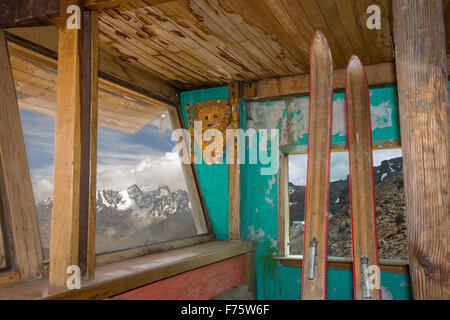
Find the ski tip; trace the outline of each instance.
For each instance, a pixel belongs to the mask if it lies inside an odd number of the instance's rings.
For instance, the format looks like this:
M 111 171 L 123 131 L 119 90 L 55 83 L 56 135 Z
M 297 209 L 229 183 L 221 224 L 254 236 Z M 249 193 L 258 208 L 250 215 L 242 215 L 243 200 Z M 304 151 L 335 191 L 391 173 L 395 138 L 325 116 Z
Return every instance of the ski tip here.
M 320 44 L 325 44 L 329 49 L 328 43 L 325 37 L 321 31 L 320 30 L 316 30 L 313 37 L 311 45 L 311 49 L 312 48 Z
M 349 60 L 347 68 L 347 70 L 351 69 L 353 67 L 363 67 L 363 65 L 361 61 L 357 55 L 352 55 Z

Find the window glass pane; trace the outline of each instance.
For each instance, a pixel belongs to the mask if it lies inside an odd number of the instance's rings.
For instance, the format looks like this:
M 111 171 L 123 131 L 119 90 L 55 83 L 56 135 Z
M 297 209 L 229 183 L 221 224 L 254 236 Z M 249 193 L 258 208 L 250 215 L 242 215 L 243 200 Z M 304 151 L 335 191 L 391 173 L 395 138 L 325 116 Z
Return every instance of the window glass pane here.
M 379 255 L 380 259 L 401 260 L 408 260 L 406 233 L 403 188 L 402 159 L 401 149 L 373 150 L 375 195 Z M 350 210 L 348 152 L 332 152 L 330 167 L 330 187 L 328 233 L 328 255 L 335 257 L 352 257 L 351 221 Z M 306 177 L 307 163 L 307 155 L 289 155 L 289 164 L 290 238 L 290 255 L 301 255 L 302 251 Z
M 402 149 L 386 149 L 373 151 L 374 169 L 375 199 L 377 218 L 377 230 L 379 254 L 379 259 L 400 260 L 408 260 L 408 251 L 406 225 L 403 176 L 402 165 Z
M 109 129 L 100 127 L 98 133 L 97 203 L 97 221 L 96 252 L 101 253 L 147 245 L 159 242 L 186 238 L 198 235 L 194 221 L 191 204 L 180 160 L 175 151 L 175 145 L 171 138 L 171 129 L 167 112 L 164 119 L 160 118 L 153 120 L 135 132 L 124 132 L 123 126 L 115 130 L 111 125 Z M 165 121 L 166 131 L 160 132 L 160 121 Z M 100 123 L 104 120 L 100 115 Z
M 31 177 L 33 192 L 36 205 L 37 214 L 44 259 L 45 260 L 49 259 L 51 221 L 52 207 L 53 179 L 54 145 L 55 117 L 41 113 L 33 112 L 31 106 L 26 110 L 21 108 L 22 104 L 28 106 L 24 100 L 20 99 L 20 95 L 18 95 L 19 99 L 20 114 L 27 156 Z
M 305 198 L 307 163 L 307 155 L 300 154 L 298 155 L 289 155 L 289 219 L 290 223 L 289 230 L 290 233 L 289 238 L 289 251 L 290 255 L 302 255 L 303 247 L 304 214 L 305 206 Z

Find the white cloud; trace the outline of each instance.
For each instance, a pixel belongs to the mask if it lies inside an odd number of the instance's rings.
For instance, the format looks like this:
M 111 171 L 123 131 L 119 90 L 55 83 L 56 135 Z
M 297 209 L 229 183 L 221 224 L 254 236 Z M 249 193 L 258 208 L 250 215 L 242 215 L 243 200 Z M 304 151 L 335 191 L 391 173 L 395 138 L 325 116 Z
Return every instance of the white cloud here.
M 289 155 L 289 182 L 293 183 L 294 185 L 305 186 L 306 184 L 307 162 L 307 155 L 303 154 L 299 154 L 295 155 Z
M 186 186 L 181 166 L 181 163 L 176 153 L 166 153 L 162 156 L 148 156 L 133 164 L 123 163 L 119 160 L 115 163 L 112 162 L 98 167 L 97 182 L 97 189 L 104 189 L 123 190 L 134 184 L 145 188 L 154 189 L 161 185 L 167 185 L 172 190 L 181 189 L 186 190 Z
M 47 199 L 52 197 L 53 187 L 53 182 L 49 180 L 45 179 L 42 179 L 33 184 L 33 192 L 35 199 L 36 202 L 41 202 Z

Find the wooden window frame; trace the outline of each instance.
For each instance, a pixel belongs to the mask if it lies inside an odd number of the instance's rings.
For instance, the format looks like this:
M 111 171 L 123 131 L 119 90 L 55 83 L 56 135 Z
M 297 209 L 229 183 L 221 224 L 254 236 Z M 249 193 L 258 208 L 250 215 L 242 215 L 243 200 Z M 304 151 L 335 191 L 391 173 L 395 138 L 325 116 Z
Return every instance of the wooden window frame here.
M 306 152 L 281 152 L 279 162 L 280 166 L 278 176 L 278 227 L 278 256 L 274 257 L 274 260 L 278 261 L 282 264 L 290 266 L 302 266 L 303 255 L 289 255 L 289 194 L 288 190 L 289 172 L 289 163 L 288 161 L 289 155 L 302 154 L 308 155 Z M 400 260 L 380 259 L 379 263 L 381 271 L 396 273 L 403 273 L 407 274 L 409 271 L 409 262 L 406 260 Z M 329 268 L 352 270 L 352 258 L 336 257 L 329 256 L 327 259 Z M 390 144 L 374 144 L 373 150 L 402 148 L 400 141 L 396 141 Z M 332 147 L 331 152 L 342 152 L 348 150 L 347 147 L 340 146 L 336 147 Z
M 43 259 L 35 205 L 22 128 L 9 55 L 8 47 L 4 31 L 0 29 L 0 66 L 5 72 L 0 79 L 0 96 L 3 102 L 0 106 L 1 117 L 0 130 L 0 212 L 3 236 L 3 240 L 9 239 L 3 243 L 4 253 L 7 257 L 6 272 L 0 273 L 0 286 L 7 285 L 15 282 L 34 279 L 40 276 L 42 272 Z
M 154 253 L 180 248 L 212 241 L 216 239 L 204 202 L 199 186 L 195 169 L 194 164 L 182 164 L 182 169 L 185 180 L 187 186 L 187 190 L 191 204 L 193 217 L 197 228 L 198 235 L 182 239 L 178 239 L 154 243 L 149 245 L 145 245 L 133 248 L 124 249 L 106 253 L 102 253 L 96 254 L 96 265 L 103 265 Z M 184 129 L 181 123 L 179 109 L 173 106 L 167 106 L 167 110 L 169 115 L 169 120 L 171 124 L 172 130 L 179 129 Z
M 48 264 L 43 261 L 42 249 L 37 221 L 37 214 L 31 184 L 31 180 L 25 148 L 21 124 L 18 115 L 17 99 L 14 93 L 14 99 L 10 100 L 16 105 L 14 118 L 18 125 L 14 127 L 20 129 L 12 140 L 18 143 L 21 150 L 20 164 L 26 180 L 26 190 L 23 191 L 26 203 L 33 210 L 22 210 L 28 218 L 8 214 L 8 219 L 3 220 L 3 231 L 8 235 L 8 221 L 12 219 L 17 222 L 32 224 L 33 235 L 20 233 L 11 234 L 12 246 L 16 243 L 27 242 L 33 243 L 33 253 L 29 258 L 24 254 L 18 254 L 15 249 L 10 251 L 6 242 L 4 246 L 6 255 L 12 252 L 11 262 L 7 268 L 0 268 L 0 286 L 8 285 L 25 280 L 34 279 L 42 275 L 49 276 L 49 266 L 52 262 L 52 256 Z M 216 239 L 199 186 L 195 164 L 182 164 L 183 173 L 187 184 L 189 197 L 193 210 L 194 219 L 199 234 L 193 237 L 156 243 L 139 247 L 98 254 L 95 253 L 95 241 L 89 240 L 86 248 L 88 259 L 93 256 L 93 261 L 88 262 L 89 275 L 85 279 L 90 281 L 94 278 L 96 265 L 103 265 L 173 249 L 181 248 L 212 241 Z M 120 89 L 122 93 L 132 97 L 137 97 L 150 105 L 155 104 L 165 107 L 168 111 L 172 129 L 185 128 L 181 120 L 181 112 L 179 106 L 171 100 L 162 98 L 146 89 L 140 89 L 139 85 L 130 84 L 120 79 L 98 70 L 98 58 L 94 56 L 98 48 L 97 43 L 91 42 L 92 51 L 83 52 L 92 56 L 90 62 L 91 68 L 90 75 L 93 86 L 89 96 L 92 110 L 90 121 L 86 127 L 90 130 L 91 144 L 89 160 L 91 164 L 91 169 L 86 171 L 91 177 L 89 188 L 89 194 L 96 187 L 92 176 L 97 160 L 97 156 L 93 149 L 92 139 L 96 140 L 98 119 L 96 114 L 98 94 L 98 85 L 97 74 L 101 75 L 101 81 L 102 85 Z M 34 53 L 43 58 L 56 61 L 57 54 L 37 45 L 33 47 L 26 46 L 27 42 L 18 44 L 14 38 L 14 45 Z M 80 229 L 81 232 L 89 232 L 91 239 L 93 229 L 95 235 L 95 220 L 89 218 L 86 230 Z M 12 36 L 1 30 L 0 40 L 6 44 L 6 40 L 10 41 Z M 62 250 L 72 250 L 79 245 L 78 237 L 72 241 L 71 248 L 66 247 Z M 28 264 L 34 268 L 24 275 L 20 266 Z M 11 72 L 10 85 L 8 89 L 8 95 L 15 90 Z M 10 165 L 5 169 L 0 160 L 0 174 L 5 175 Z M 90 198 L 89 217 L 92 217 L 92 211 L 94 207 Z M 98 25 L 94 19 L 94 29 L 90 32 L 94 34 Z M 9 150 L 7 145 L 0 145 L 0 149 Z M 103 61 L 103 65 L 108 71 L 108 65 Z M 2 190 L 2 198 L 6 196 Z M 51 230 L 52 234 L 59 231 Z M 177 100 L 179 105 L 179 97 L 177 94 Z M 17 255 L 22 256 L 19 261 Z M 75 143 L 76 139 L 71 142 Z M 6 211 L 10 211 L 8 207 Z

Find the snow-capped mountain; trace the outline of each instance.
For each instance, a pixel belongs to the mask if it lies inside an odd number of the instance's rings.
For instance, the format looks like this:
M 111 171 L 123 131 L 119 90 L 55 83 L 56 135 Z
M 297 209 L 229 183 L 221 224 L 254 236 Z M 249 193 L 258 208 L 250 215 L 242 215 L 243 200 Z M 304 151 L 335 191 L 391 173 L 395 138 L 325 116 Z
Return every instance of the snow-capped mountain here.
M 140 217 L 144 217 L 148 215 L 155 217 L 162 217 L 166 218 L 178 211 L 189 211 L 190 209 L 189 197 L 186 191 L 180 190 L 173 192 L 166 186 L 160 186 L 157 190 L 149 191 L 143 191 L 138 185 L 133 185 L 123 191 L 109 190 L 98 190 L 97 195 L 97 211 L 100 212 L 106 208 L 113 208 L 118 210 L 131 212 L 132 214 Z
M 375 198 L 377 221 L 379 252 L 381 258 L 390 259 L 407 259 L 407 249 L 403 189 L 402 157 L 382 161 L 379 166 L 374 167 Z M 349 177 L 344 180 L 331 182 L 329 191 L 328 248 L 329 256 L 351 256 L 351 233 L 350 210 Z M 303 229 L 296 227 L 304 220 L 305 196 L 305 186 L 296 186 L 289 182 L 290 220 L 291 227 L 290 242 L 290 254 L 299 254 L 303 244 Z
M 98 190 L 96 206 L 96 252 L 106 252 L 135 247 L 157 242 L 184 238 L 196 235 L 197 232 L 193 218 L 188 193 L 183 190 L 171 191 L 168 186 L 163 185 L 154 190 L 149 187 L 133 185 L 124 190 Z M 52 200 L 50 198 L 37 204 L 38 221 L 41 232 L 44 255 L 48 259 L 50 239 Z

